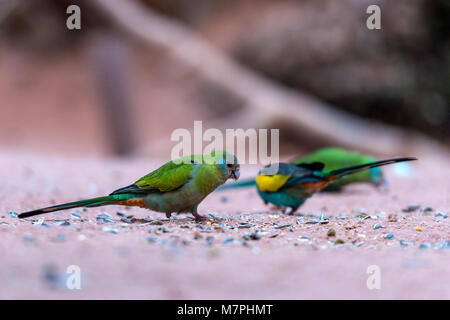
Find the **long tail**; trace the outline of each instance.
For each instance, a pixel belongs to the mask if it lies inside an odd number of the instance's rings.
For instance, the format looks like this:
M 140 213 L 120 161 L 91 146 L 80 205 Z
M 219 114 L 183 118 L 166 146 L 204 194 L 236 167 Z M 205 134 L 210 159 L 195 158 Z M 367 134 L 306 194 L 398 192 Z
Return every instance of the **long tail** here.
M 364 170 L 372 168 L 386 165 L 401 162 L 417 160 L 417 158 L 411 157 L 405 157 L 403 158 L 396 158 L 378 161 L 372 162 L 365 164 L 347 167 L 339 169 L 327 171 L 323 171 L 323 175 L 331 180 L 334 180 L 341 177 L 354 173 Z
M 225 184 L 217 188 L 216 190 L 219 191 L 230 189 L 241 188 L 256 186 L 256 182 L 254 178 L 247 178 L 249 179 L 244 179 L 237 182 Z
M 35 210 L 26 212 L 19 214 L 18 218 L 24 218 L 42 214 L 61 210 L 74 208 L 81 207 L 92 207 L 113 204 L 118 200 L 116 196 L 110 195 L 112 196 L 107 196 L 94 198 L 73 202 L 71 202 L 54 206 L 47 207 Z

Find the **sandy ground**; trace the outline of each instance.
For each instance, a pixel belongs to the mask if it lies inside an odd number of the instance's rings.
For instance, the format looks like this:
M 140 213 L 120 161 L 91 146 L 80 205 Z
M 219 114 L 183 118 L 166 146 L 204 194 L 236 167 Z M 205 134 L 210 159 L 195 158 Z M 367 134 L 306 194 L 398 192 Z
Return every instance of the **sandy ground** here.
M 159 165 L 161 161 L 70 158 L 64 158 L 0 152 L 0 298 L 46 298 L 75 299 L 83 298 L 216 299 L 289 299 L 320 298 L 365 299 L 450 298 L 449 219 L 445 217 L 450 213 L 450 174 L 448 159 L 422 159 L 411 165 L 399 165 L 385 170 L 391 184 L 390 193 L 381 193 L 367 185 L 350 186 L 343 194 L 320 194 L 307 201 L 295 216 L 284 216 L 265 207 L 253 189 L 213 193 L 201 204 L 199 210 L 204 215 L 211 214 L 219 218 L 198 224 L 186 216 L 179 216 L 170 222 L 161 214 L 138 208 L 109 207 L 63 211 L 59 213 L 41 216 L 43 220 L 19 219 L 10 216 L 9 211 L 19 212 L 55 203 L 106 194 L 117 188 L 130 183 Z M 77 265 L 81 272 L 81 289 L 67 290 L 67 267 Z M 374 265 L 379 268 L 381 288 L 369 290 L 367 268 Z M 421 208 L 411 212 L 401 211 L 412 204 L 420 204 Z M 243 166 L 243 176 L 250 175 L 257 169 Z M 132 224 L 122 221 L 117 211 L 130 217 Z M 111 216 L 110 220 L 96 217 L 105 212 Z M 330 228 L 335 230 L 336 236 L 327 237 Z M 384 238 L 392 233 L 393 239 Z

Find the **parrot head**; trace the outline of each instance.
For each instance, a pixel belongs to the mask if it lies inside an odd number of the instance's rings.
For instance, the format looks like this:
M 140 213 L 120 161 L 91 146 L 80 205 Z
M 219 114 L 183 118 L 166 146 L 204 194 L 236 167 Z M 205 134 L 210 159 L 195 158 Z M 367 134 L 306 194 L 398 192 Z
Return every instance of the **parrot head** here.
M 213 151 L 210 155 L 211 159 L 213 159 L 215 164 L 217 165 L 226 179 L 232 178 L 230 179 L 238 180 L 240 175 L 240 166 L 237 157 L 233 154 L 229 152 L 225 151 Z

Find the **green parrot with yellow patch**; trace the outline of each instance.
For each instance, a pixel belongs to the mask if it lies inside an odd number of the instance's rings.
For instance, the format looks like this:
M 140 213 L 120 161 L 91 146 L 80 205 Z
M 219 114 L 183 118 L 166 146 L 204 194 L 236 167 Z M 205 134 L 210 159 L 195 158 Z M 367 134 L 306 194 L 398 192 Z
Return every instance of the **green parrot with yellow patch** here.
M 19 219 L 56 211 L 80 207 L 95 207 L 109 205 L 115 205 L 136 206 L 164 213 L 169 217 L 174 213 L 191 213 L 196 219 L 201 220 L 206 218 L 198 213 L 197 207 L 204 198 L 229 179 L 237 180 L 240 174 L 238 158 L 233 154 L 225 151 L 214 151 L 208 155 L 191 155 L 170 161 L 159 168 L 141 178 L 131 185 L 119 189 L 106 196 L 62 204 L 26 212 L 19 214 Z
M 407 161 L 418 160 L 415 158 L 396 158 L 371 162 L 359 165 L 330 170 L 324 170 L 325 164 L 320 162 L 294 164 L 292 163 L 284 163 L 272 164 L 265 167 L 259 172 L 255 180 L 258 193 L 265 203 L 270 203 L 280 208 L 286 213 L 293 213 L 310 197 L 315 193 L 326 188 L 331 183 L 346 176 L 367 170 L 390 164 Z
M 290 163 L 295 164 L 320 162 L 324 164 L 324 170 L 332 170 L 350 166 L 359 165 L 371 162 L 376 161 L 375 157 L 358 152 L 334 147 L 328 147 L 319 149 L 304 156 L 293 159 Z M 332 182 L 325 188 L 320 191 L 331 192 L 341 191 L 347 185 L 359 183 L 368 183 L 378 187 L 387 186 L 387 182 L 380 167 L 376 167 L 368 170 L 364 170 L 350 175 L 345 176 Z M 246 187 L 256 186 L 256 182 L 254 178 L 242 179 L 238 182 L 225 184 L 217 189 L 222 190 Z

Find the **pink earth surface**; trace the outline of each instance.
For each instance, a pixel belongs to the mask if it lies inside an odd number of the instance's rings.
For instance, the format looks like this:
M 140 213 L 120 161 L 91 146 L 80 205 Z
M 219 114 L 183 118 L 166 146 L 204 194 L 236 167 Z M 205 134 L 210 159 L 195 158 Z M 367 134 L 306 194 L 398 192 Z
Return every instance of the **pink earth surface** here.
M 445 217 L 450 213 L 450 174 L 448 158 L 421 159 L 411 164 L 386 167 L 385 172 L 390 181 L 389 193 L 379 192 L 369 185 L 352 185 L 340 194 L 318 194 L 306 202 L 294 216 L 287 216 L 270 207 L 266 207 L 253 188 L 212 193 L 199 207 L 200 214 L 216 216 L 208 221 L 197 223 L 188 216 L 181 215 L 170 221 L 162 214 L 138 208 L 108 207 L 68 210 L 27 219 L 11 218 L 9 211 L 19 212 L 53 204 L 106 194 L 117 188 L 128 184 L 160 165 L 162 160 L 137 159 L 67 158 L 4 151 L 0 156 L 0 299 L 34 299 L 250 299 L 450 299 L 449 219 Z M 67 281 L 72 275 L 66 271 L 72 265 L 78 266 L 81 278 L 80 289 L 67 289 Z M 375 275 L 367 272 L 376 268 L 380 287 L 370 289 L 368 285 Z M 244 165 L 241 170 L 243 178 L 252 176 L 258 168 Z M 412 204 L 419 204 L 421 208 L 411 212 L 401 211 Z M 117 211 L 130 216 L 131 224 L 121 220 Z M 109 213 L 113 222 L 96 218 L 102 213 Z M 333 228 L 336 236 L 326 236 Z M 393 239 L 385 238 L 392 233 Z

